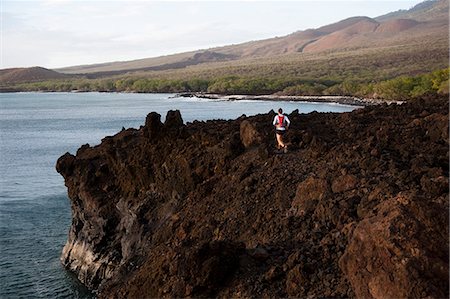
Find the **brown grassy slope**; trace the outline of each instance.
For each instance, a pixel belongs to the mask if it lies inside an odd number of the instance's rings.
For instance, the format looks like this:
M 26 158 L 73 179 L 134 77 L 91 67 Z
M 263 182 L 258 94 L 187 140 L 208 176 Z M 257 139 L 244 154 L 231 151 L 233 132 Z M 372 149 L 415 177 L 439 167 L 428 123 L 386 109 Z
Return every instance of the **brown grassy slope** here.
M 401 10 L 394 12 L 389 13 L 385 15 L 375 18 L 376 20 L 381 22 L 383 21 L 395 19 L 397 18 L 414 19 L 418 21 L 436 21 L 437 19 L 448 18 L 449 6 L 448 0 L 436 0 L 432 1 L 425 1 L 416 5 L 412 8 L 408 10 Z
M 418 41 L 415 45 L 393 46 L 368 49 L 345 49 L 341 51 L 328 51 L 319 53 L 295 53 L 282 56 L 265 58 L 251 58 L 235 61 L 210 64 L 204 64 L 188 67 L 184 69 L 134 73 L 127 76 L 134 77 L 184 79 L 200 78 L 211 79 L 227 76 L 277 78 L 300 77 L 306 79 L 323 80 L 334 80 L 338 81 L 356 79 L 362 81 L 380 80 L 393 78 L 402 75 L 414 75 L 432 71 L 443 68 L 448 65 L 448 39 L 431 44 Z
M 385 49 L 385 47 L 410 45 L 415 48 L 418 40 L 427 44 L 432 44 L 440 40 L 448 40 L 448 1 L 438 0 L 420 4 L 410 10 L 397 12 L 374 19 L 366 17 L 355 17 L 315 29 L 310 29 L 293 33 L 286 36 L 209 49 L 218 54 L 232 55 L 233 59 L 240 60 L 264 58 L 284 57 L 276 60 L 281 61 L 286 59 L 285 55 L 294 54 L 305 51 L 316 53 L 327 57 L 328 53 L 321 52 L 330 50 L 345 51 L 349 49 L 376 48 Z M 65 68 L 58 70 L 65 73 L 90 73 L 105 72 L 101 75 L 112 75 L 120 73 L 143 71 L 164 70 L 194 65 L 188 61 L 194 59 L 196 55 L 205 51 L 201 50 L 191 52 L 124 62 L 118 62 Z M 207 67 L 221 68 L 222 63 L 217 64 L 215 59 L 205 59 L 201 64 L 212 64 Z
M 393 19 L 395 20 L 391 20 L 381 23 L 377 29 L 375 30 L 378 32 L 386 32 L 393 33 L 411 29 L 413 27 L 419 24 L 420 23 L 416 21 L 411 19 Z
M 283 37 L 278 37 L 265 40 L 249 42 L 237 45 L 228 46 L 214 49 L 225 53 L 239 55 L 243 58 L 275 56 L 290 53 L 302 52 L 303 48 L 312 42 L 321 38 L 322 37 L 332 33 L 354 25 L 369 18 L 365 17 L 352 17 L 333 24 L 328 25 L 315 29 L 310 29 L 303 31 L 298 31 Z
M 420 22 L 409 19 L 395 19 L 380 23 L 373 21 L 363 21 L 339 31 L 334 32 L 319 39 L 313 43 L 310 44 L 303 50 L 309 52 L 319 52 L 324 50 L 352 48 L 368 48 L 392 46 L 398 45 L 415 44 L 417 40 L 423 40 L 429 43 L 433 43 L 441 39 L 445 39 L 448 34 L 448 21 L 440 20 L 433 22 Z
M 328 49 L 339 48 L 346 45 L 354 38 L 369 33 L 373 33 L 379 25 L 379 23 L 371 19 L 365 19 L 367 20 L 362 20 L 356 23 L 341 30 L 336 31 L 325 36 L 311 43 L 305 47 L 303 51 L 308 52 L 315 52 L 322 51 Z
M 87 73 L 104 72 L 122 70 L 141 69 L 141 68 L 158 66 L 159 65 L 173 63 L 190 58 L 198 51 L 194 51 L 192 52 L 188 52 L 175 54 L 164 56 L 149 58 L 141 59 L 130 61 L 120 61 L 108 63 L 96 64 L 89 65 L 75 66 L 58 69 L 56 70 L 68 74 L 83 73 Z
M 40 67 L 32 67 L 30 68 L 18 68 L 4 69 L 0 70 L 0 85 L 6 84 L 26 82 L 31 82 L 48 80 L 55 79 L 63 79 L 71 77 L 66 74 L 58 73 L 58 72 Z

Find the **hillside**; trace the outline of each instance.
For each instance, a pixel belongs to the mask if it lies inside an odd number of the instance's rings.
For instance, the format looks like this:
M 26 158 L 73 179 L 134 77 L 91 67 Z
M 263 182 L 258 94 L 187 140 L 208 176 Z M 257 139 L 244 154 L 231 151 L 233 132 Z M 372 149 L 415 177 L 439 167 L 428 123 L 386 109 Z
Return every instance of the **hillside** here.
M 51 70 L 40 67 L 33 67 L 29 68 L 22 68 L 0 69 L 0 86 L 3 85 L 19 83 L 24 82 L 33 82 L 49 80 L 58 79 L 62 79 L 71 78 L 72 76 L 64 74 Z
M 400 105 L 368 107 L 343 114 L 329 113 L 289 114 L 292 124 L 286 136 L 290 144 L 287 155 L 275 152 L 272 122 L 274 112 L 251 117 L 244 116 L 232 121 L 213 121 L 184 124 L 179 111 L 169 111 L 164 124 L 157 113 L 150 113 L 141 128 L 123 130 L 114 136 L 105 137 L 99 146 L 83 145 L 75 155 L 67 153 L 57 161 L 57 171 L 64 177 L 71 203 L 73 219 L 68 240 L 60 259 L 88 288 L 97 289 L 99 298 L 159 298 L 163 297 L 224 298 L 449 298 L 448 156 L 448 97 L 438 99 L 427 98 Z
M 360 16 L 350 18 L 318 28 L 295 32 L 286 36 L 234 45 L 140 60 L 71 67 L 58 70 L 75 77 L 55 79 L 35 79 L 25 82 L 21 80 L 0 83 L 0 91 L 62 91 L 137 92 L 202 92 L 230 94 L 333 95 L 368 97 L 394 100 L 401 98 L 405 100 L 431 94 L 448 94 L 449 38 L 448 1 L 435 0 L 422 3 L 409 10 L 396 12 L 375 18 Z
M 437 20 L 448 20 L 449 5 L 448 1 L 440 0 L 428 0 L 418 4 L 412 8 L 408 10 L 401 10 L 394 12 L 389 13 L 385 15 L 377 17 L 376 20 L 381 21 L 389 20 L 399 18 L 410 19 L 414 19 L 418 21 L 431 21 L 433 22 Z
M 107 63 L 98 65 L 76 66 L 57 70 L 64 73 L 74 73 L 93 74 L 98 73 L 93 77 L 115 75 L 133 72 L 144 72 L 151 75 L 155 71 L 184 68 L 201 64 L 207 64 L 210 69 L 222 66 L 216 61 L 243 61 L 261 58 L 277 59 L 291 54 L 304 53 L 315 54 L 318 60 L 329 51 L 341 52 L 352 51 L 363 49 L 376 49 L 380 52 L 393 47 L 404 46 L 416 47 L 420 43 L 432 44 L 438 41 L 447 41 L 447 52 L 448 50 L 448 0 L 436 0 L 422 3 L 409 10 L 396 12 L 373 19 L 366 17 L 355 17 L 315 29 L 310 29 L 293 33 L 286 36 L 234 45 L 165 56 L 124 62 Z M 196 59 L 198 55 L 203 56 L 201 60 Z

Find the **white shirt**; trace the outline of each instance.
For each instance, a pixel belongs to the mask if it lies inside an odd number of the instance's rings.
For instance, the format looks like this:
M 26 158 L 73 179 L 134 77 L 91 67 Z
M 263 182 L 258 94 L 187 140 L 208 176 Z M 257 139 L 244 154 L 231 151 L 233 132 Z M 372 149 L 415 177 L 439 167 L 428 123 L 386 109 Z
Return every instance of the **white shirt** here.
M 277 127 L 275 128 L 278 130 L 286 130 L 286 126 L 288 126 L 290 125 L 290 121 L 287 115 L 279 114 L 275 116 L 273 121 L 273 125 Z M 285 125 L 279 123 L 279 116 L 283 116 L 284 118 L 284 123 Z

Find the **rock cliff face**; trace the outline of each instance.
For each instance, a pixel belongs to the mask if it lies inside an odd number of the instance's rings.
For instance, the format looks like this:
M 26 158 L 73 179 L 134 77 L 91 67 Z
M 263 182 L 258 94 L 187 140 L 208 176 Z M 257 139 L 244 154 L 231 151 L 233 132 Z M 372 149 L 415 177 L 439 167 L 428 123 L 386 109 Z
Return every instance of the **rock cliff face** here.
M 64 176 L 71 201 L 73 219 L 68 240 L 61 257 L 63 264 L 90 288 L 97 289 L 100 298 L 185 297 L 362 297 L 367 298 L 448 297 L 448 202 L 448 145 L 448 98 L 423 100 L 401 105 L 370 107 L 344 114 L 322 113 L 299 114 L 296 110 L 289 116 L 293 124 L 287 135 L 290 145 L 287 155 L 274 152 L 274 135 L 271 123 L 274 113 L 228 121 L 195 122 L 185 125 L 178 111 L 169 112 L 164 124 L 157 113 L 150 113 L 141 129 L 127 129 L 112 137 L 105 137 L 98 147 L 82 146 L 74 156 L 67 153 L 57 161 L 57 171 Z

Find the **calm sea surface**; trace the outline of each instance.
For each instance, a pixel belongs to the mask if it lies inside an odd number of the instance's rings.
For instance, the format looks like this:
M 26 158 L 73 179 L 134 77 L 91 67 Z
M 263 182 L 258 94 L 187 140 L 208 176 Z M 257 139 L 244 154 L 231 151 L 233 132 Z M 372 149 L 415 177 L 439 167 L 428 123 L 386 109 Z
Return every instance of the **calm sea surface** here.
M 164 116 L 168 110 L 179 109 L 185 121 L 216 119 L 234 119 L 244 114 L 249 115 L 268 112 L 282 107 L 287 114 L 297 108 L 302 113 L 307 113 L 315 110 L 319 112 L 344 112 L 352 110 L 356 107 L 333 104 L 289 102 L 200 100 L 195 98 L 172 98 L 174 94 L 128 94 L 94 93 L 12 93 L 0 95 L 0 298 L 89 298 L 93 296 L 77 280 L 60 265 L 59 256 L 66 240 L 71 220 L 70 206 L 63 178 L 55 171 L 55 164 L 58 158 L 66 152 L 74 153 L 83 144 L 88 143 L 96 146 L 105 135 L 113 135 L 123 128 L 138 127 L 144 124 L 146 115 L 153 110 Z

